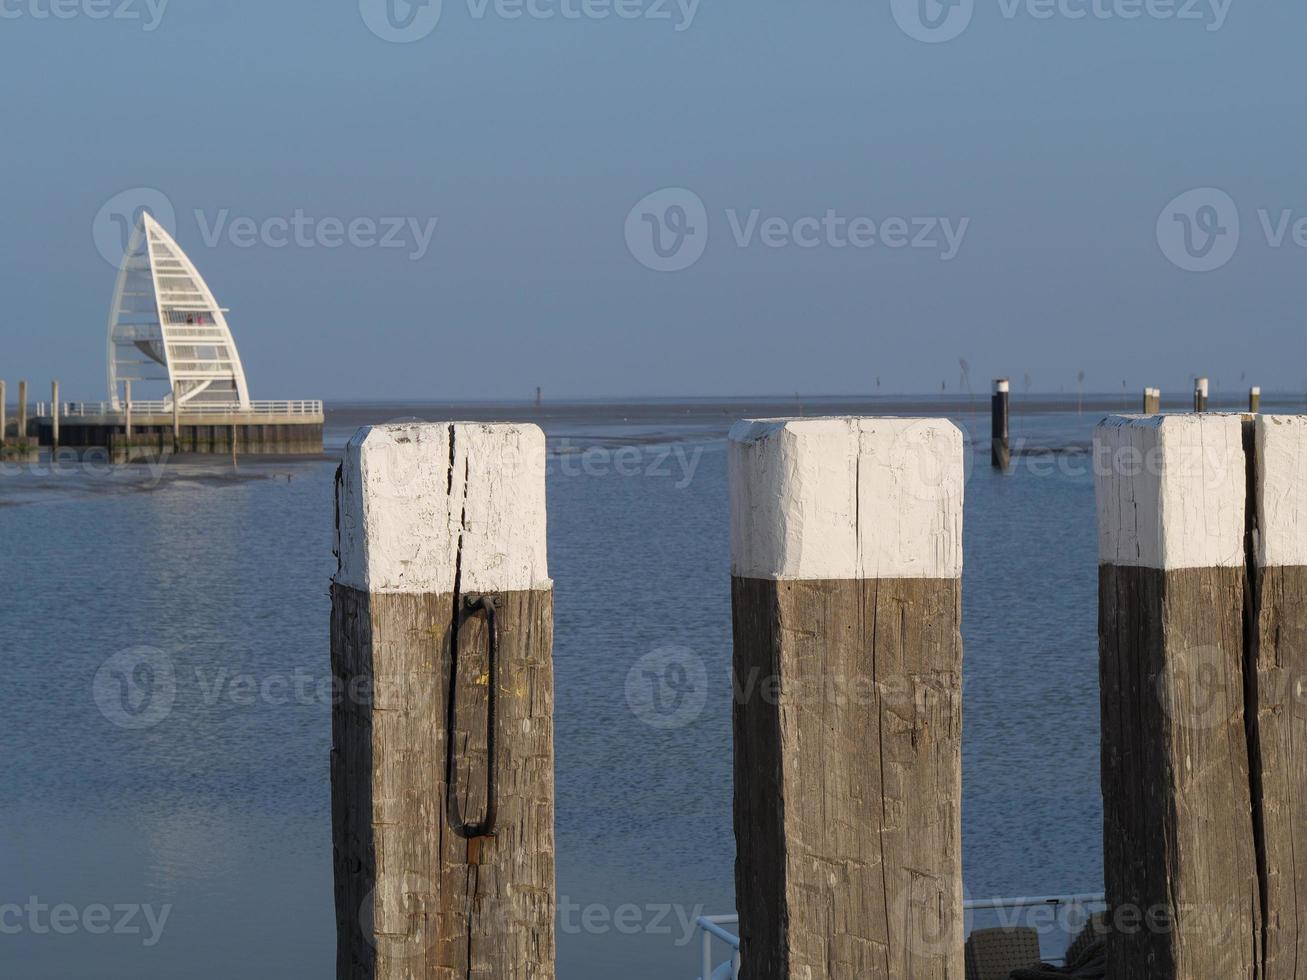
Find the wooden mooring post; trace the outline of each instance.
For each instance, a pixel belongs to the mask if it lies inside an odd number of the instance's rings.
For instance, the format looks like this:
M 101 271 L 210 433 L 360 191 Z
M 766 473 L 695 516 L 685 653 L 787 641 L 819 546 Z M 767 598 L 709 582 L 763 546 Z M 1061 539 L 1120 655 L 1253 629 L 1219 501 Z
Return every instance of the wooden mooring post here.
M 28 422 L 28 388 L 26 380 L 20 380 L 18 384 L 18 413 L 17 418 L 18 422 L 17 437 L 20 442 L 27 438 Z
M 1209 396 L 1209 379 L 1205 378 L 1199 378 L 1195 380 L 1194 397 L 1194 411 L 1197 413 L 1203 413 L 1208 411 Z
M 1006 472 L 1010 465 L 1010 445 L 1009 436 L 1010 414 L 1010 383 L 1008 379 L 999 379 L 994 382 L 992 401 L 991 453 L 993 467 Z
M 1260 976 L 1266 980 L 1301 980 L 1307 973 L 1307 866 L 1302 856 L 1307 853 L 1307 760 L 1302 749 L 1307 742 L 1307 416 L 1259 416 L 1255 421 L 1255 473 L 1257 549 L 1252 622 L 1247 638 L 1247 685 L 1250 703 L 1256 705 L 1248 726 L 1253 754 L 1254 825 L 1258 835 L 1265 933 L 1264 966 Z
M 341 697 L 333 710 L 332 790 L 338 980 L 553 980 L 555 915 L 552 600 L 545 545 L 545 439 L 531 424 L 392 424 L 364 429 L 348 444 L 337 485 L 337 574 L 333 583 L 332 664 Z
M 51 437 L 52 441 L 51 448 L 52 458 L 56 457 L 58 452 L 60 439 L 60 385 L 58 380 L 53 380 L 51 386 Z
M 1203 414 L 1107 419 L 1095 434 L 1100 554 L 1100 652 L 1102 767 L 1105 831 L 1105 883 L 1115 929 L 1109 938 L 1108 975 L 1116 980 L 1251 980 L 1259 974 L 1262 920 L 1243 676 L 1247 474 L 1240 416 Z
M 736 887 L 745 975 L 752 980 L 949 980 L 963 977 L 963 902 L 961 870 L 961 697 L 960 580 L 962 556 L 963 440 L 947 420 L 839 418 L 740 422 L 730 431 L 729 462 L 732 505 Z
M 1142 414 L 1147 415 L 1154 415 L 1160 413 L 1161 405 L 1161 392 L 1159 388 L 1148 387 L 1144 389 L 1143 399 Z
M 1253 414 L 1259 414 L 1261 406 L 1261 390 L 1260 386 L 1254 386 L 1250 388 L 1249 397 L 1249 412 Z

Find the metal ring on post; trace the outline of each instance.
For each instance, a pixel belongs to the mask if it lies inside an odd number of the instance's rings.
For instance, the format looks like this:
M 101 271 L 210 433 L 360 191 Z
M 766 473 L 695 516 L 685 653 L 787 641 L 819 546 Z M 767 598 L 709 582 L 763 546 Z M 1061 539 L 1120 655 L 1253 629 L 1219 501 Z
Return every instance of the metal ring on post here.
M 453 641 L 447 733 L 447 808 L 450 825 L 459 838 L 470 839 L 494 836 L 497 822 L 497 776 L 496 755 L 497 741 L 498 651 L 499 643 L 497 613 L 500 600 L 497 596 L 481 595 L 464 596 L 464 615 L 471 617 L 482 611 L 486 614 L 488 640 L 487 751 L 487 796 L 484 818 L 477 824 L 468 824 L 457 811 L 457 766 L 455 756 L 455 742 L 457 711 L 458 653 L 456 632 Z

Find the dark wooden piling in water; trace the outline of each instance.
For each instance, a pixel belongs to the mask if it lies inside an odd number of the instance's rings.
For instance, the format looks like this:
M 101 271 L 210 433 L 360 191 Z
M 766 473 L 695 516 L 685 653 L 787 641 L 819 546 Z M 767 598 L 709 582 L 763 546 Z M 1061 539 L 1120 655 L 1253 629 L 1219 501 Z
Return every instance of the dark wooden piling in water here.
M 60 422 L 60 386 L 58 380 L 53 380 L 51 386 L 51 408 L 52 456 L 57 456 L 59 446 Z
M 1249 398 L 1249 412 L 1253 414 L 1259 414 L 1261 405 L 1261 387 L 1255 386 L 1250 389 Z
M 17 417 L 18 423 L 17 437 L 21 441 L 26 439 L 28 435 L 28 398 L 27 383 L 24 379 L 18 382 L 18 413 Z
M 1250 980 L 1259 976 L 1262 921 L 1243 673 L 1247 481 L 1241 420 L 1235 416 L 1202 415 L 1106 420 L 1096 433 L 1100 555 L 1100 657 L 1105 883 L 1116 926 L 1109 941 L 1108 974 L 1116 980 Z
M 1010 413 L 1010 382 L 1006 379 L 995 380 L 992 399 L 991 452 L 992 464 L 994 468 L 1005 471 L 1010 467 L 1010 446 L 1009 435 Z
M 732 429 L 730 447 L 733 570 L 736 889 L 745 976 L 755 980 L 952 980 L 963 976 L 963 914 L 961 868 L 961 681 L 960 596 L 963 454 L 961 434 L 947 420 L 815 419 L 739 423 Z
M 1161 391 L 1157 388 L 1148 387 L 1144 389 L 1142 410 L 1142 414 L 1147 415 L 1154 415 L 1160 413 L 1161 407 Z
M 3 446 L 7 438 L 7 407 L 6 384 L 5 380 L 0 380 L 0 446 Z
M 552 597 L 545 552 L 545 443 L 535 425 L 396 424 L 362 430 L 348 445 L 337 486 L 337 575 L 333 586 L 332 671 L 343 695 L 333 710 L 332 790 L 338 980 L 551 980 L 554 976 L 554 807 Z
M 1209 395 L 1209 380 L 1206 378 L 1199 378 L 1195 380 L 1194 397 L 1194 411 L 1197 413 L 1204 413 L 1208 411 Z

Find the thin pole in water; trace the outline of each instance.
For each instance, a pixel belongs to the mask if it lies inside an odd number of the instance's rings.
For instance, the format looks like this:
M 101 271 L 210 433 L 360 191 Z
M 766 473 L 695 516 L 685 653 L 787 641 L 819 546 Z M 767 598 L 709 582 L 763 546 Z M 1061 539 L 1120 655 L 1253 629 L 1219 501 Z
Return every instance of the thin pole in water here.
M 1010 383 L 1008 379 L 999 379 L 994 381 L 992 404 L 992 423 L 991 454 L 993 467 L 1005 472 L 1010 466 L 1010 445 L 1009 432 L 1010 410 Z

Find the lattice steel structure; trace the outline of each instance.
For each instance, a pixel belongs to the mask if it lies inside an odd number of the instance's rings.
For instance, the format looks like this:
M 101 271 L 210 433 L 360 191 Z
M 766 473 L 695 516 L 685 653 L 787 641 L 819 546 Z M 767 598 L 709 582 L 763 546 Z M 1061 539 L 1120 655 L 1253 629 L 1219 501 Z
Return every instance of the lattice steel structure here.
M 198 270 L 166 230 L 147 212 L 142 212 L 131 236 L 117 279 L 108 328 L 108 392 L 115 411 L 120 407 L 120 382 L 166 382 L 165 403 L 195 408 L 209 406 L 249 410 L 251 405 L 244 371 L 224 313 Z M 150 397 L 147 391 L 135 389 L 132 396 Z

